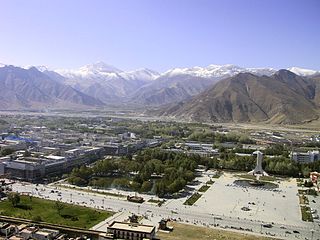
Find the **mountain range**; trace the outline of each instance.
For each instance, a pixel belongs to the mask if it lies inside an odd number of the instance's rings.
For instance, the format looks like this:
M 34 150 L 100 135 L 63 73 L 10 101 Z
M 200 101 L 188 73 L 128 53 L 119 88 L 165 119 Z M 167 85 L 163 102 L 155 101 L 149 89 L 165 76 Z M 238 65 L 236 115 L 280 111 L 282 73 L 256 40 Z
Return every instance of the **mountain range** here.
M 102 62 L 98 62 L 93 64 L 83 66 L 78 69 L 58 69 L 53 72 L 60 74 L 53 77 L 53 73 L 44 67 L 39 67 L 39 70 L 47 74 L 54 79 L 70 86 L 107 104 L 113 103 L 117 104 L 119 103 L 155 106 L 179 101 L 187 99 L 200 93 L 220 80 L 227 77 L 233 76 L 242 72 L 249 72 L 258 75 L 265 75 L 269 76 L 277 71 L 271 68 L 244 68 L 230 64 L 224 65 L 210 65 L 206 67 L 178 68 L 171 69 L 165 72 L 161 73 L 148 69 L 140 69 L 132 71 L 122 71 L 117 68 Z M 312 74 L 316 74 L 316 71 L 303 69 L 295 67 L 291 71 L 304 76 Z
M 188 120 L 193 120 L 205 122 L 264 122 L 293 124 L 302 123 L 318 119 L 319 115 L 320 99 L 320 75 L 314 75 L 311 77 L 301 77 L 288 70 L 280 70 L 269 76 L 264 75 L 260 76 L 249 73 L 240 73 L 234 76 L 222 80 L 210 88 L 190 100 L 167 106 L 156 113 L 161 116 L 174 116 L 181 119 Z
M 52 70 L 44 66 L 28 67 L 18 67 L 0 64 L 0 109 L 79 108 L 95 107 L 99 108 L 110 105 L 121 105 L 158 107 L 165 105 L 156 114 L 161 115 L 180 117 L 185 119 L 207 121 L 225 121 L 246 122 L 265 121 L 281 123 L 295 123 L 313 120 L 317 118 L 320 99 L 319 80 L 320 72 L 294 67 L 284 70 L 278 70 L 270 68 L 244 68 L 233 65 L 210 65 L 206 67 L 176 68 L 161 73 L 148 69 L 140 69 L 132 71 L 124 71 L 102 62 L 98 62 L 75 69 L 60 69 Z M 301 117 L 296 114 L 294 109 L 300 109 Z
M 27 69 L 11 66 L 0 67 L 0 109 L 28 109 L 51 108 L 81 108 L 84 106 L 94 107 L 103 106 L 104 103 L 69 86 L 52 79 L 34 67 Z

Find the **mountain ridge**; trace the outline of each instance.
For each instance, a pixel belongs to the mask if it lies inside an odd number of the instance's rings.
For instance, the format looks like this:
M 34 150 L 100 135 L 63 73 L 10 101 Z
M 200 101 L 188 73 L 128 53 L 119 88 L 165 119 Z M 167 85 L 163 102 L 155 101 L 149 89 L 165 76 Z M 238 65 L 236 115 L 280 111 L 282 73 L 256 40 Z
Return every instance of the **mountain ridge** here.
M 95 107 L 100 107 L 104 105 L 102 102 L 92 97 L 87 95 L 59 82 L 53 80 L 43 73 L 39 71 L 34 67 L 27 69 L 11 66 L 7 66 L 0 68 L 0 92 L 1 100 L 0 109 L 21 109 L 28 108 L 51 107 L 57 107 L 61 108 L 66 107 L 82 107 L 86 106 Z
M 233 76 L 242 72 L 249 72 L 260 76 L 265 75 L 269 76 L 275 73 L 277 69 L 269 68 L 245 68 L 231 64 L 219 65 L 211 64 L 205 67 L 175 68 L 169 70 L 161 73 L 148 69 L 138 69 L 131 71 L 124 71 L 113 66 L 100 61 L 92 64 L 88 64 L 77 69 L 61 69 L 53 70 L 45 66 L 37 66 L 39 70 L 51 78 L 63 84 L 68 85 L 75 89 L 99 100 L 106 104 L 131 103 L 137 105 L 159 106 L 165 104 L 172 103 L 185 100 L 200 93 L 215 84 L 222 79 Z M 290 68 L 304 76 L 308 76 L 319 73 L 318 71 L 294 67 Z M 30 68 L 29 65 L 24 68 Z
M 267 122 L 278 123 L 300 123 L 318 118 L 320 106 L 320 71 L 292 67 L 298 74 L 284 69 L 277 71 L 271 68 L 242 68 L 235 65 L 210 65 L 206 67 L 177 68 L 161 73 L 148 69 L 139 69 L 132 71 L 123 71 L 110 65 L 99 62 L 79 68 L 80 74 L 73 75 L 74 70 L 64 75 L 45 66 L 22 68 L 5 65 L 0 66 L 1 103 L 0 109 L 19 108 L 19 109 L 55 107 L 59 108 L 102 107 L 106 105 L 156 107 L 161 109 L 156 113 L 161 116 L 172 116 L 201 121 Z M 160 106 L 165 106 L 164 110 Z
M 287 70 L 281 70 L 270 76 L 259 76 L 248 73 L 240 73 L 234 76 L 222 80 L 209 89 L 182 103 L 177 104 L 173 104 L 169 107 L 164 108 L 158 111 L 158 115 L 163 116 L 173 116 L 179 118 L 199 121 L 224 122 L 260 122 L 281 123 L 296 124 L 314 120 L 319 118 L 319 99 L 319 89 L 316 95 L 317 86 L 313 80 L 301 77 Z

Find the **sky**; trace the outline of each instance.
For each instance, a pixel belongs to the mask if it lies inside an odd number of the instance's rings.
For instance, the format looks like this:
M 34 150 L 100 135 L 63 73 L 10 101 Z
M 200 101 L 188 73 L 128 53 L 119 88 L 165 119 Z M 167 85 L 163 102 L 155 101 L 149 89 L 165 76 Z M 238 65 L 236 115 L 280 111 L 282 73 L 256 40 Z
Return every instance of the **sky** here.
M 0 0 L 0 63 L 22 66 L 29 65 L 45 65 L 53 69 L 60 68 L 75 68 L 98 61 L 102 61 L 123 70 L 132 70 L 138 68 L 148 68 L 162 72 L 175 67 L 206 66 L 210 64 L 233 64 L 244 67 L 272 67 L 277 69 L 297 66 L 316 70 L 320 70 L 320 0 L 151 0 L 12 0 Z

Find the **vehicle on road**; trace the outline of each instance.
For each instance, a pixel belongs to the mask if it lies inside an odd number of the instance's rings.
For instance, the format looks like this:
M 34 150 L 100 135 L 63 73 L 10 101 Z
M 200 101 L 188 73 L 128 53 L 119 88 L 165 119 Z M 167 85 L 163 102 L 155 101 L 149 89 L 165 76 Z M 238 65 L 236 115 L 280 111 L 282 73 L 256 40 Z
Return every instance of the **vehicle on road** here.
M 262 226 L 266 228 L 272 228 L 273 227 L 272 224 L 263 224 Z
M 144 199 L 142 197 L 136 196 L 127 196 L 127 200 L 131 202 L 142 203 L 144 202 Z

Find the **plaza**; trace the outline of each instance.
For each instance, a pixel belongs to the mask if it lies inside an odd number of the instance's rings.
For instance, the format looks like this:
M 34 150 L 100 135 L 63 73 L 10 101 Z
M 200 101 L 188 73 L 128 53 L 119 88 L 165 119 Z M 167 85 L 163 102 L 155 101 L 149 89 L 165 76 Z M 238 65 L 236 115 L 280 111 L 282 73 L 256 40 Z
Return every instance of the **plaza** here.
M 311 229 L 315 231 L 315 237 L 319 232 L 319 227 L 317 223 L 307 222 L 302 221 L 299 205 L 298 191 L 296 180 L 284 178 L 273 181 L 280 186 L 274 189 L 265 189 L 261 186 L 243 187 L 234 184 L 235 180 L 243 179 L 247 175 L 243 173 L 227 172 L 223 172 L 219 178 L 212 177 L 215 171 L 207 170 L 209 171 L 201 170 L 195 180 L 187 186 L 185 196 L 177 199 L 169 199 L 161 206 L 146 201 L 141 204 L 129 202 L 123 198 L 91 192 L 85 192 L 79 189 L 65 188 L 61 186 L 47 185 L 22 184 L 17 182 L 12 186 L 14 191 L 28 193 L 37 197 L 71 203 L 98 209 L 103 209 L 113 211 L 118 213 L 96 225 L 92 229 L 103 231 L 107 231 L 109 225 L 114 221 L 124 221 L 133 213 L 143 216 L 142 224 L 157 226 L 160 220 L 169 218 L 179 222 L 200 226 L 213 227 L 252 234 L 257 234 L 267 236 L 274 236 L 284 239 L 304 239 L 304 237 L 310 238 L 312 234 Z M 183 204 L 194 192 L 199 192 L 202 196 L 191 206 Z M 207 183 L 210 179 L 215 182 L 204 193 L 198 190 Z M 125 192 L 120 191 L 119 194 L 125 194 Z M 318 196 L 315 201 L 318 205 Z M 318 208 L 315 204 L 314 208 Z
M 204 211 L 225 216 L 245 218 L 253 220 L 262 220 L 266 222 L 272 222 L 293 225 L 299 225 L 302 223 L 298 196 L 297 197 L 298 189 L 295 179 L 281 180 L 276 183 L 280 186 L 273 190 L 269 190 L 258 187 L 241 187 L 234 184 L 234 180 L 240 179 L 233 174 L 229 173 L 224 173 L 220 178 L 216 179 L 214 184 L 210 187 L 196 203 L 196 205 L 191 207 L 197 208 L 200 211 Z M 243 207 L 248 207 L 249 211 L 242 210 Z

